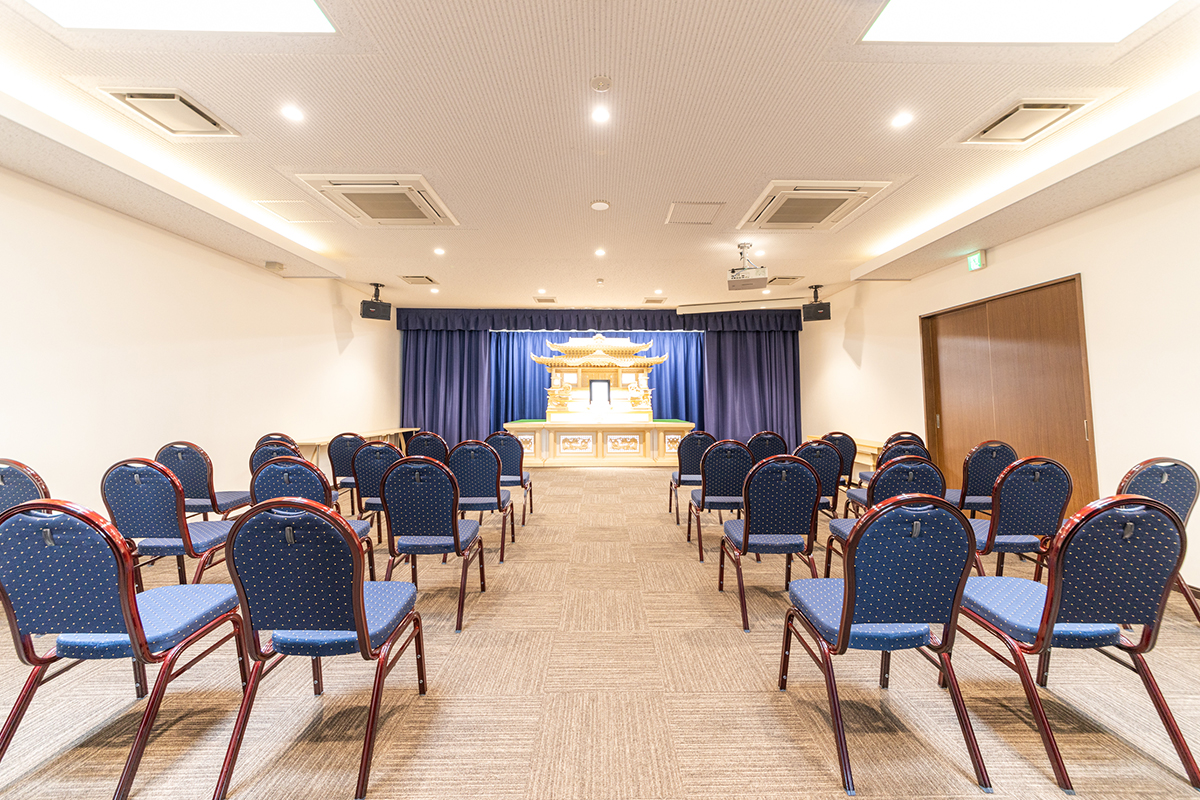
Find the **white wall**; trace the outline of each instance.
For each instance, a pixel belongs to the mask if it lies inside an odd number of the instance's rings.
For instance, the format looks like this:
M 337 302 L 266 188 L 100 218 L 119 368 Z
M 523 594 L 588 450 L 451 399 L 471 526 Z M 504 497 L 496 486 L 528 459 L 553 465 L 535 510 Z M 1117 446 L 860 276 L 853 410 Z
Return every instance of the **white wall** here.
M 881 440 L 897 429 L 924 430 L 924 419 L 919 316 L 1068 275 L 1081 274 L 1099 482 L 1103 492 L 1110 493 L 1131 465 L 1153 456 L 1173 456 L 1200 468 L 1200 259 L 1200 171 L 1194 171 L 988 251 L 988 268 L 969 274 L 963 261 L 907 283 L 860 284 L 831 298 L 833 321 L 808 325 L 801 334 L 802 408 L 806 435 L 837 429 L 865 439 Z M 1185 575 L 1193 585 L 1200 584 L 1200 542 L 1194 542 Z
M 213 457 L 218 490 L 248 487 L 250 450 L 260 434 L 278 429 L 299 439 L 396 426 L 399 414 L 399 336 L 393 323 L 359 319 L 356 308 L 363 296 L 334 281 L 284 279 L 34 181 L 0 169 L 0 456 L 25 462 L 41 473 L 55 497 L 76 500 L 103 512 L 98 483 L 107 467 L 124 457 L 153 457 L 160 446 L 175 439 L 193 440 Z

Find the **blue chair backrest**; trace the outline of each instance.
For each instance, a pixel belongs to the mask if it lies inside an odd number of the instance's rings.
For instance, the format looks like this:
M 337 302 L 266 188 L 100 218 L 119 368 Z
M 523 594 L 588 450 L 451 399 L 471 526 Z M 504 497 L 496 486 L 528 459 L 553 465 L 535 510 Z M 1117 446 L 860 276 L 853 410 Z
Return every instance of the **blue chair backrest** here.
M 453 537 L 456 531 L 459 490 L 454 476 L 449 469 L 439 461 L 421 456 L 409 456 L 398 461 L 387 471 L 383 483 L 383 500 L 389 533 L 393 537 L 409 537 L 424 536 Z
M 910 441 L 915 441 L 921 444 L 925 444 L 923 438 L 917 433 L 909 431 L 901 431 L 892 434 L 885 441 L 881 449 L 885 449 L 892 444 L 903 440 Z
M 1158 458 L 1143 462 L 1134 467 L 1123 479 L 1117 493 L 1142 495 L 1162 502 L 1174 511 L 1186 525 L 1197 500 L 1198 482 L 1196 471 L 1185 462 L 1167 458 Z
M 155 460 L 172 472 L 182 485 L 185 498 L 210 500 L 211 474 L 211 461 L 205 452 L 197 446 L 188 442 L 179 441 L 170 443 L 162 447 L 155 456 Z
M 876 466 L 877 470 L 889 461 L 904 456 L 918 456 L 931 461 L 929 452 L 923 444 L 914 440 L 901 440 L 885 447 L 880 453 Z
M 284 441 L 271 440 L 258 445 L 252 453 L 250 461 L 251 474 L 257 472 L 260 467 L 271 459 L 286 456 L 303 457 L 298 449 Z
M 269 433 L 260 437 L 256 443 L 256 447 L 269 442 L 283 442 L 296 448 L 296 441 L 289 435 L 281 433 Z
M 488 436 L 486 441 L 499 455 L 501 462 L 501 475 L 521 477 L 523 473 L 523 464 L 524 448 L 517 437 L 507 432 L 495 432 Z
M 793 454 L 808 463 L 815 471 L 820 482 L 822 496 L 828 497 L 834 495 L 839 484 L 839 478 L 843 470 L 843 465 L 840 451 L 832 443 L 822 440 L 816 440 L 807 442 L 796 449 Z
M 388 469 L 404 456 L 395 446 L 387 442 L 373 441 L 364 444 L 355 452 L 352 462 L 356 485 L 360 498 L 365 497 L 378 498 L 380 494 L 383 477 Z
M 842 458 L 842 467 L 841 476 L 850 477 L 857 455 L 857 445 L 854 439 L 847 434 L 835 431 L 826 434 L 822 438 L 837 447 Z
M 964 582 L 975 551 L 973 530 L 960 512 L 940 498 L 928 497 L 897 498 L 872 508 L 856 525 L 847 543 L 845 565 L 846 576 L 853 582 L 853 624 L 904 622 L 942 624 L 951 621 L 959 588 Z
M 704 454 L 701 461 L 702 497 L 742 497 L 746 477 L 754 464 L 754 458 L 747 446 L 735 440 L 721 440 L 712 445 Z
M 1120 495 L 1093 502 L 1080 511 L 1064 526 L 1051 546 L 1052 566 L 1050 585 L 1059 598 L 1058 614 L 1052 622 L 1073 623 L 1120 623 L 1132 625 L 1155 625 L 1184 553 L 1185 533 L 1162 504 L 1153 500 L 1147 502 L 1135 495 Z
M 251 482 L 251 499 L 254 504 L 281 497 L 300 497 L 327 506 L 332 505 L 332 493 L 330 485 L 324 475 L 311 463 L 299 458 L 285 456 L 268 461 L 253 475 Z
M 160 464 L 142 459 L 129 459 L 112 466 L 102 479 L 101 492 L 111 521 L 126 539 L 149 538 L 182 539 L 185 527 L 184 500 L 181 486 L 173 474 Z
M 807 462 L 797 456 L 782 455 L 769 458 L 755 465 L 746 478 L 744 492 L 744 509 L 745 529 L 749 535 L 808 535 L 815 531 L 816 515 L 821 490 L 817 473 Z
M 704 454 L 716 441 L 713 435 L 703 431 L 692 431 L 685 435 L 680 441 L 677 452 L 679 475 L 700 475 L 700 464 Z
M 868 503 L 872 506 L 895 496 L 916 493 L 944 497 L 945 493 L 945 480 L 939 468 L 931 462 L 918 456 L 902 456 L 886 462 L 872 478 L 868 486 Z
M 437 434 L 426 431 L 421 431 L 414 435 L 407 443 L 405 447 L 406 454 L 410 456 L 425 456 L 446 463 L 449 451 L 446 442 Z
M 0 511 L 6 510 L 18 504 L 31 500 L 45 498 L 48 494 L 44 484 L 34 471 L 19 462 L 4 459 L 0 459 Z
M 1003 442 L 993 440 L 981 443 L 971 450 L 964 460 L 962 496 L 991 496 L 996 480 L 1004 470 L 1018 459 L 1016 451 L 1009 445 Z
M 771 431 L 762 431 L 755 434 L 748 440 L 747 445 L 754 457 L 756 463 L 772 456 L 788 454 L 788 449 L 785 440 L 778 434 Z
M 448 458 L 448 465 L 458 483 L 460 497 L 497 497 L 499 493 L 500 461 L 498 454 L 489 444 L 475 440 L 467 440 L 456 445 L 451 451 Z
M 277 500 L 254 506 L 238 520 L 230 533 L 226 549 L 230 573 L 249 610 L 248 622 L 253 630 L 356 630 L 355 603 L 362 603 L 362 553 L 346 523 L 316 504 L 300 501 Z
M 127 549 L 119 533 L 94 512 L 62 501 L 47 501 L 26 509 L 14 509 L 0 515 L 0 583 L 11 604 L 19 633 L 24 636 L 70 633 L 128 633 L 120 593 L 122 574 L 118 553 Z
M 365 438 L 353 433 L 343 433 L 336 437 L 329 443 L 328 450 L 332 473 L 335 480 L 344 477 L 353 477 L 352 459 L 354 454 L 365 442 Z
M 1066 468 L 1052 459 L 1032 457 L 1020 460 L 1009 466 L 996 481 L 993 494 L 993 514 L 992 529 L 998 536 L 1027 535 L 1048 539 L 1054 536 L 1062 525 L 1064 513 L 1073 491 L 1072 480 Z

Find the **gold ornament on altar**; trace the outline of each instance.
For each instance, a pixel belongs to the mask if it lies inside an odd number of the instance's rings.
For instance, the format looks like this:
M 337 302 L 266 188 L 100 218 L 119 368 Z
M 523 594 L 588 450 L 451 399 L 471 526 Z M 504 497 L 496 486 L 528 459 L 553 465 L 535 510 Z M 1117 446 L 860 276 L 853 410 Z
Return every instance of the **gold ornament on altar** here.
M 648 357 L 640 354 L 651 348 L 653 343 L 635 343 L 626 338 L 610 338 L 597 334 L 591 337 L 571 338 L 564 343 L 547 342 L 547 346 L 558 354 L 550 356 L 530 355 L 535 362 L 546 367 L 551 375 L 551 386 L 547 390 L 547 421 L 581 421 L 651 420 L 651 390 L 648 385 L 648 376 L 653 367 L 666 362 L 667 356 Z

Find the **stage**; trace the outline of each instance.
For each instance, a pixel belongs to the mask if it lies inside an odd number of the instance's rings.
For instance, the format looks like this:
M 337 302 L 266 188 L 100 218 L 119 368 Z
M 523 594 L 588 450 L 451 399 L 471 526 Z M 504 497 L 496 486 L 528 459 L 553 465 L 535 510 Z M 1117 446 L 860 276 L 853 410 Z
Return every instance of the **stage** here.
M 693 423 L 681 420 L 603 420 L 587 421 L 578 419 L 567 421 L 522 420 L 506 423 L 505 429 L 517 436 L 525 450 L 525 466 L 666 466 L 676 464 L 679 440 L 695 427 Z

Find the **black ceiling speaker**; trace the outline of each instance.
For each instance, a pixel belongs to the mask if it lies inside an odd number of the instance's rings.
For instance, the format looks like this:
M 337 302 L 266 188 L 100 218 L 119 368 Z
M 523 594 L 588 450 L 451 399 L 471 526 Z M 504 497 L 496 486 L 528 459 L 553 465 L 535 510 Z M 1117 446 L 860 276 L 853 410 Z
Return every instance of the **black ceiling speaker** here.
M 360 314 L 363 319 L 391 320 L 391 303 L 381 302 L 379 296 L 379 291 L 383 284 L 376 283 L 372 283 L 374 290 L 374 296 L 373 300 L 362 300 Z
M 809 288 L 813 290 L 813 303 L 802 305 L 802 318 L 804 322 L 827 320 L 831 320 L 830 302 L 819 302 L 818 291 L 823 285 L 811 285 Z

